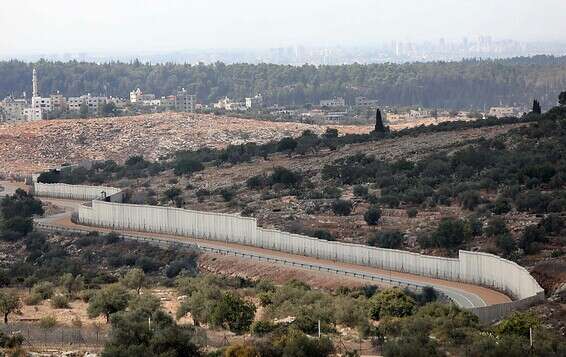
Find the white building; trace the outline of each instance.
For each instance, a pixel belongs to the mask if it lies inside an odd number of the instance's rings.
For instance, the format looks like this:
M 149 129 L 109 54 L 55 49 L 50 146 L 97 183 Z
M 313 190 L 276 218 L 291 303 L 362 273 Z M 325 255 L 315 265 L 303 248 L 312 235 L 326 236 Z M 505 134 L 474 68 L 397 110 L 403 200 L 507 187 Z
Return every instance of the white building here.
M 251 109 L 255 109 L 263 107 L 263 99 L 261 95 L 262 94 L 259 94 L 255 96 L 250 98 L 245 98 L 245 104 L 246 108 Z
M 30 121 L 34 121 L 43 119 L 43 113 L 41 109 L 42 108 L 38 108 L 28 107 L 26 108 L 25 108 L 23 113 L 26 120 Z
M 68 97 L 67 100 L 67 106 L 69 111 L 75 112 L 79 112 L 80 110 L 81 105 L 84 103 L 84 99 L 81 95 L 81 97 Z
M 98 112 L 99 108 L 108 103 L 108 97 L 103 97 L 91 96 L 89 92 L 89 94 L 78 97 L 71 97 L 67 98 L 67 104 L 69 111 L 75 112 L 79 112 L 83 104 L 87 106 L 90 113 L 94 113 Z
M 194 112 L 195 108 L 196 100 L 196 96 L 190 94 L 184 88 L 177 92 L 175 99 L 175 110 L 181 112 Z
M 236 102 L 227 97 L 226 97 L 222 99 L 221 99 L 216 103 L 214 104 L 214 108 L 219 109 L 223 109 L 229 111 L 243 111 L 247 110 L 246 103 L 242 102 Z
M 343 97 L 337 97 L 337 98 L 321 100 L 320 102 L 320 106 L 323 107 L 345 107 L 345 101 Z
M 419 108 L 418 110 L 410 110 L 409 114 L 409 118 L 414 119 L 420 119 L 432 117 L 430 111 L 424 110 L 423 110 Z
M 51 99 L 50 97 L 41 97 L 37 96 L 39 97 L 32 97 L 32 108 L 37 108 L 41 109 L 42 112 L 48 112 L 52 110 L 52 106 Z
M 377 107 L 379 104 L 377 99 L 369 99 L 365 97 L 356 97 L 355 100 L 355 106 L 366 107 Z
M 141 88 L 137 88 L 136 90 L 130 92 L 130 102 L 133 103 L 137 103 L 155 100 L 156 98 L 154 94 L 145 94 L 139 89 Z
M 520 114 L 520 109 L 515 107 L 491 107 L 488 113 L 488 116 L 493 116 L 499 118 L 516 116 Z

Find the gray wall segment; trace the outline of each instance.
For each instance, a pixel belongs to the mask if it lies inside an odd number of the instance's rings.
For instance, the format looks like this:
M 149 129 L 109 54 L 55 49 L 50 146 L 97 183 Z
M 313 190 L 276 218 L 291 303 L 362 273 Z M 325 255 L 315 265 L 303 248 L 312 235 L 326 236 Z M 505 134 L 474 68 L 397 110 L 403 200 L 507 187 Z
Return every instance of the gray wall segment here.
M 71 185 L 60 183 L 54 183 L 52 184 L 33 182 L 33 192 L 36 196 L 43 197 L 48 197 L 65 199 L 84 200 L 90 200 L 103 199 L 107 197 L 114 202 L 122 202 L 122 190 L 117 188 L 110 187 L 96 186 Z
M 180 209 L 170 207 L 124 204 L 96 200 L 102 190 L 117 195 L 120 189 L 84 186 L 37 184 L 37 193 L 59 198 L 94 199 L 91 206 L 84 205 L 79 208 L 77 221 L 83 224 L 118 229 L 186 236 L 259 247 L 282 252 L 374 267 L 389 270 L 492 287 L 510 294 L 519 300 L 505 304 L 477 307 L 470 309 L 484 321 L 496 320 L 517 309 L 544 300 L 544 291 L 526 269 L 515 263 L 491 254 L 475 252 L 460 251 L 457 259 L 422 255 L 405 251 L 372 247 L 356 244 L 325 241 L 310 237 L 258 227 L 255 219 L 236 215 Z

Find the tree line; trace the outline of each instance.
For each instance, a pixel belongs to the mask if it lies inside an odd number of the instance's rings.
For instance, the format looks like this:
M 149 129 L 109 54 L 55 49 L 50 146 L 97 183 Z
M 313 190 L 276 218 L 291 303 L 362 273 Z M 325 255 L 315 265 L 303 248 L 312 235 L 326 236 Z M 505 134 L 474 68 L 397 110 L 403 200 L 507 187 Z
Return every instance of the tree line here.
M 35 63 L 27 63 L 15 60 L 0 62 L 0 98 L 12 94 L 31 93 L 31 73 L 33 67 L 37 68 L 40 80 L 40 91 L 44 96 L 59 90 L 65 96 L 75 96 L 87 93 L 127 97 L 130 91 L 138 87 L 149 93 L 153 93 L 159 96 L 168 95 L 183 87 L 195 92 L 200 102 L 209 103 L 225 96 L 239 99 L 258 93 L 263 95 L 267 104 L 294 105 L 318 104 L 321 99 L 342 96 L 351 104 L 357 95 L 378 99 L 385 105 L 454 108 L 480 108 L 501 104 L 527 104 L 537 97 L 544 108 L 555 104 L 555 93 L 566 87 L 566 57 L 536 56 L 537 57 L 494 60 L 466 60 L 458 62 L 435 62 L 425 63 L 318 66 L 309 65 L 297 66 L 266 64 L 237 64 L 227 65 L 223 63 L 190 65 L 186 64 L 147 64 L 136 61 L 131 63 L 114 62 L 101 64 L 72 61 L 66 63 L 42 61 Z

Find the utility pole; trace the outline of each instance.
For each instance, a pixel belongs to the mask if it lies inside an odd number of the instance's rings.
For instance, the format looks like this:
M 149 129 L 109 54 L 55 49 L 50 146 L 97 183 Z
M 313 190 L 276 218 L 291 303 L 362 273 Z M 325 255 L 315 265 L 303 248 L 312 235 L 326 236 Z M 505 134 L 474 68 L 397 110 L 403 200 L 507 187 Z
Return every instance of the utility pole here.
M 321 336 L 321 322 L 319 318 L 318 323 L 318 337 L 320 340 Z

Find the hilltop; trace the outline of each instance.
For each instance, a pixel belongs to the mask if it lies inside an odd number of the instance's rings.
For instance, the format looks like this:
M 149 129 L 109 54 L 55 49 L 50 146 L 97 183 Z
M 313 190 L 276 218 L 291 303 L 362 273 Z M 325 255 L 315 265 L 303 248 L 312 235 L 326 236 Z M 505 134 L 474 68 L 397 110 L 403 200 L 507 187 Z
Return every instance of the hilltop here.
M 74 163 L 84 160 L 106 160 L 110 159 L 120 162 L 133 155 L 141 155 L 152 160 L 179 150 L 188 150 L 203 147 L 221 148 L 231 144 L 250 142 L 264 143 L 287 136 L 297 136 L 307 129 L 320 135 L 328 126 L 281 122 L 268 122 L 219 116 L 197 114 L 193 116 L 179 113 L 163 113 L 128 117 L 66 120 L 56 120 L 29 122 L 0 126 L 0 172 L 24 174 L 67 163 Z M 338 129 L 342 133 L 366 133 L 370 131 L 370 127 L 356 126 L 330 126 Z

